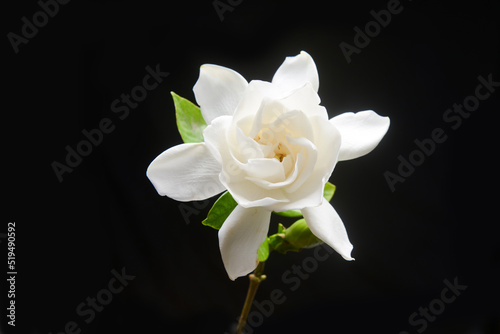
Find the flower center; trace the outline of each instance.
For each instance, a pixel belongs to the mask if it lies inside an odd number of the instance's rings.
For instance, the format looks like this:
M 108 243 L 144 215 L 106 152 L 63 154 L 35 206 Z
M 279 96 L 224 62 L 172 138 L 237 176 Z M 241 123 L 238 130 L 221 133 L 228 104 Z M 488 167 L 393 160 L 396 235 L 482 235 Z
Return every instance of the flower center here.
M 275 158 L 279 160 L 281 163 L 283 160 L 283 158 L 287 156 L 287 152 L 285 152 L 282 148 L 282 147 L 281 143 L 278 143 L 277 147 L 274 151 L 275 154 L 273 158 Z
M 287 155 L 277 153 L 274 157 L 274 158 L 279 160 L 281 163 L 283 160 L 283 158 Z
M 267 147 L 267 151 L 266 158 L 274 158 L 282 162 L 285 157 L 290 153 L 289 149 L 286 143 L 286 140 L 283 135 L 281 137 L 275 132 L 268 128 L 262 128 L 259 132 L 253 139 L 259 144 Z

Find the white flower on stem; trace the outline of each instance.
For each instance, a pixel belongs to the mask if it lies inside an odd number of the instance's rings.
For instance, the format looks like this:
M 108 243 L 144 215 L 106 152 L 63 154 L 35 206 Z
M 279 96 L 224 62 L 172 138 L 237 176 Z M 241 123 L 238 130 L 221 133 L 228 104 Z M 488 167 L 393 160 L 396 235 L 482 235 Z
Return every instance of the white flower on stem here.
M 382 117 L 370 110 L 353 113 L 345 113 L 330 119 L 318 96 L 319 80 L 315 63 L 309 54 L 303 51 L 298 56 L 286 58 L 275 74 L 271 82 L 254 80 L 249 83 L 238 73 L 225 67 L 209 64 L 201 66 L 199 78 L 193 89 L 197 103 L 208 126 L 203 132 L 204 142 L 181 144 L 167 150 L 158 156 L 148 168 L 147 175 L 159 193 L 180 201 L 204 200 L 227 189 L 238 204 L 219 230 L 219 244 L 224 265 L 231 279 L 246 275 L 255 269 L 258 262 L 257 250 L 267 236 L 272 211 L 301 210 L 312 233 L 333 248 L 346 260 L 353 260 L 351 253 L 353 247 L 349 240 L 343 222 L 330 203 L 323 199 L 323 189 L 338 161 L 353 159 L 365 155 L 375 148 L 388 130 L 390 122 L 389 117 Z

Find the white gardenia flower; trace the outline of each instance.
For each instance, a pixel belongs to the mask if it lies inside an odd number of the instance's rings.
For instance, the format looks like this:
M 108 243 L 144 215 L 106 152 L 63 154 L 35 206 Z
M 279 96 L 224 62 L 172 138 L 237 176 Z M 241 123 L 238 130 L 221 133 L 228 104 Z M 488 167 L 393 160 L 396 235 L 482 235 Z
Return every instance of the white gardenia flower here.
M 204 200 L 227 189 L 238 204 L 219 230 L 219 244 L 224 265 L 231 279 L 246 275 L 255 269 L 258 262 L 257 250 L 267 236 L 272 211 L 301 210 L 312 233 L 333 248 L 346 260 L 353 260 L 351 253 L 353 247 L 349 240 L 343 222 L 330 203 L 323 199 L 323 189 L 338 161 L 353 159 L 365 155 L 375 148 L 388 130 L 390 122 L 389 117 L 381 117 L 371 110 L 354 113 L 345 113 L 330 119 L 318 96 L 319 80 L 315 63 L 309 54 L 303 51 L 298 56 L 286 58 L 275 74 L 271 82 L 254 80 L 249 83 L 238 73 L 225 67 L 208 64 L 201 66 L 199 78 L 193 89 L 196 100 L 208 125 L 203 133 L 205 142 L 181 144 L 167 150 L 158 156 L 148 168 L 147 175 L 160 195 L 165 195 L 179 201 Z

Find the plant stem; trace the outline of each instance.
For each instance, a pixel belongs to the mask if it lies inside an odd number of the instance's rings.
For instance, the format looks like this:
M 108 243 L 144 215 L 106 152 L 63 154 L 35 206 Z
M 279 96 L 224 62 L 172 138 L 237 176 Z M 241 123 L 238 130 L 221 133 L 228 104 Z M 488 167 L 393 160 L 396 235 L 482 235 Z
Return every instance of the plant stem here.
M 247 318 L 253 302 L 256 293 L 259 285 L 266 277 L 263 273 L 265 262 L 259 262 L 256 268 L 252 274 L 249 274 L 249 278 L 250 282 L 246 298 L 237 327 L 236 334 L 242 334 L 244 328 L 246 324 Z

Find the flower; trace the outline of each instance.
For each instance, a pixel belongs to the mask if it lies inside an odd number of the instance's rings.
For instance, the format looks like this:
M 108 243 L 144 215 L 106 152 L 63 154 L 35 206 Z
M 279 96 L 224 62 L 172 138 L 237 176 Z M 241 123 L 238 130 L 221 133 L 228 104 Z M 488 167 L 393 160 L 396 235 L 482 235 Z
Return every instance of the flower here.
M 295 57 L 287 57 L 270 82 L 254 80 L 249 83 L 238 73 L 228 68 L 211 64 L 201 65 L 199 78 L 193 89 L 195 96 L 207 125 L 203 133 L 204 142 L 179 144 L 161 153 L 149 166 L 147 175 L 160 195 L 165 195 L 180 201 L 204 200 L 227 189 L 238 204 L 219 230 L 219 245 L 226 271 L 231 279 L 246 275 L 256 268 L 258 261 L 257 250 L 268 235 L 271 211 L 301 210 L 306 222 L 313 234 L 333 248 L 346 260 L 353 260 L 351 253 L 353 247 L 349 240 L 343 222 L 333 207 L 322 196 L 324 187 L 338 161 L 353 159 L 365 155 L 375 148 L 388 130 L 390 121 L 388 117 L 382 117 L 370 110 L 353 113 L 345 113 L 330 119 L 318 96 L 319 80 L 315 63 L 309 54 L 303 51 Z

